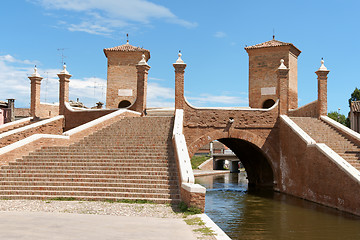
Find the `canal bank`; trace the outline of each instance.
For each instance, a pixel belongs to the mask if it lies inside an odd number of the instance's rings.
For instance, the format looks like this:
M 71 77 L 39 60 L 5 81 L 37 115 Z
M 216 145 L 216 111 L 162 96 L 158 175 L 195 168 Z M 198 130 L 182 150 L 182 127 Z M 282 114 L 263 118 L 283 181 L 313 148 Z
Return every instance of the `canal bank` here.
M 300 239 L 360 239 L 360 218 L 356 216 L 342 212 L 317 204 L 301 199 L 271 191 L 248 191 L 247 186 L 246 172 L 242 172 L 238 174 L 211 175 L 196 177 L 196 182 L 207 188 L 205 209 L 205 213 L 232 239 L 277 239 Z

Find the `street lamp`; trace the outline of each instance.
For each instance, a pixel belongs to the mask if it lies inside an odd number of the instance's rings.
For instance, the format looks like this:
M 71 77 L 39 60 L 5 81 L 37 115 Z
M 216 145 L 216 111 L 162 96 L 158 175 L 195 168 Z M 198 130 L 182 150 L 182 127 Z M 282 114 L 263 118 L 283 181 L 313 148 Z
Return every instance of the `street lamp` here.
M 337 119 L 339 123 L 340 121 L 340 108 L 338 108 L 338 112 Z

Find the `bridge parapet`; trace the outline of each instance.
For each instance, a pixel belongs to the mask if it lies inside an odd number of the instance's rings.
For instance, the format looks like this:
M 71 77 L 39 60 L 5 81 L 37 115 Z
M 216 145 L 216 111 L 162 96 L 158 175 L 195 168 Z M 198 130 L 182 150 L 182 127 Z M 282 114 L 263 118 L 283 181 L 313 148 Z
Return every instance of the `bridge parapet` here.
M 278 173 L 279 185 L 279 191 L 341 210 L 349 212 L 353 214 L 360 215 L 360 209 L 359 205 L 360 199 L 360 194 L 358 190 L 360 186 L 360 172 L 325 144 L 316 142 L 287 116 L 281 115 L 280 128 L 280 144 L 281 152 L 279 162 L 280 171 Z
M 175 113 L 175 117 L 173 133 L 173 141 L 179 172 L 180 177 L 181 195 L 181 200 L 189 206 L 194 206 L 199 208 L 204 212 L 205 204 L 205 197 L 206 189 L 198 184 L 194 184 L 194 176 L 191 165 L 190 159 L 186 142 L 185 137 L 183 133 L 183 118 L 184 114 L 182 109 L 176 109 Z

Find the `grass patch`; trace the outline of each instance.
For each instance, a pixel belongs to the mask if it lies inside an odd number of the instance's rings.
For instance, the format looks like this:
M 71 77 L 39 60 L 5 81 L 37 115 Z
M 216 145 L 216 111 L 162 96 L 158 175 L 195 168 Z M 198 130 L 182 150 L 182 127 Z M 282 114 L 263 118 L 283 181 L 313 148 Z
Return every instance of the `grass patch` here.
M 200 217 L 194 217 L 196 218 L 185 219 L 184 221 L 189 225 L 197 225 L 202 226 L 200 225 L 205 225 L 205 224 L 201 219 Z
M 194 207 L 190 206 L 189 208 L 186 203 L 182 202 L 180 202 L 179 207 L 180 210 L 183 214 L 184 212 L 185 217 L 189 215 L 201 214 L 202 213 L 201 209 Z
M 198 167 L 199 166 L 204 162 L 210 158 L 208 155 L 201 155 L 199 156 L 193 156 L 191 159 L 192 170 L 193 169 L 197 169 Z
M 79 200 L 73 197 L 55 197 L 57 198 L 53 198 L 49 200 L 56 201 L 75 201 Z
M 199 232 L 205 235 L 214 235 L 214 231 L 207 227 L 202 227 L 204 228 L 201 228 L 193 230 L 195 232 Z
M 120 203 L 137 204 L 155 204 L 155 202 L 149 200 L 141 199 L 132 200 L 128 199 L 123 199 L 117 200 L 108 199 L 104 200 L 104 202 L 111 203 Z

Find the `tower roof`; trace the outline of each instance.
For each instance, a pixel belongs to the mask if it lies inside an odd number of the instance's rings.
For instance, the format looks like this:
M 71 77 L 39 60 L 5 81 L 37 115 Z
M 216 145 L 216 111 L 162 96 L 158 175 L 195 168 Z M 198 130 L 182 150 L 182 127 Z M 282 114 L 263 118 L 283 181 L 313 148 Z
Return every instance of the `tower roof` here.
M 298 55 L 302 52 L 291 43 L 282 42 L 274 39 L 273 39 L 269 41 L 268 41 L 258 44 L 251 46 L 245 47 L 246 52 L 247 51 L 253 49 L 266 48 L 277 47 L 284 46 L 288 46 L 292 47 L 298 52 L 297 56 Z
M 122 45 L 110 48 L 106 48 L 105 47 L 104 52 L 107 58 L 107 52 L 118 52 L 116 51 L 123 52 L 138 52 L 147 53 L 145 54 L 149 56 L 147 57 L 150 58 L 150 51 L 146 49 L 139 47 L 138 47 L 131 45 L 127 42 L 127 43 Z

